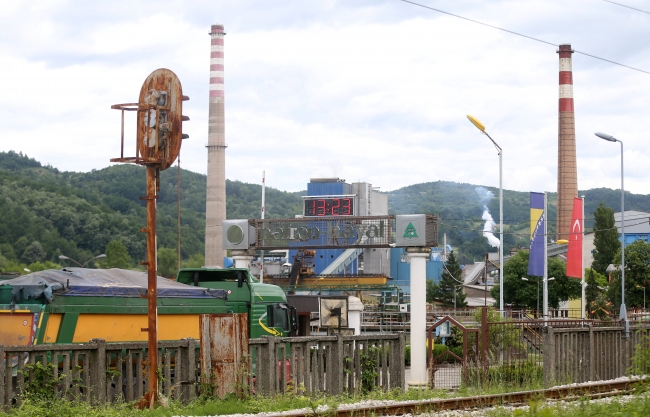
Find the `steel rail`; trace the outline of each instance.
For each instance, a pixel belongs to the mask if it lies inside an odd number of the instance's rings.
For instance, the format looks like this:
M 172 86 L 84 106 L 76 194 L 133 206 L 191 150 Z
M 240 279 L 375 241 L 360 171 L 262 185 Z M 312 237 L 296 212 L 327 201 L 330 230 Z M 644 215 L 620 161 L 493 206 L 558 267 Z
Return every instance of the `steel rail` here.
M 546 389 L 498 394 L 482 395 L 470 397 L 462 397 L 402 402 L 345 409 L 341 409 L 334 411 L 328 410 L 321 413 L 311 411 L 304 411 L 273 413 L 265 414 L 265 417 L 303 417 L 321 414 L 339 417 L 368 417 L 372 416 L 416 414 L 447 410 L 464 410 L 505 405 L 525 404 L 533 400 L 572 400 L 598 398 L 632 393 L 635 386 L 647 380 L 630 380 L 599 383 L 592 383 L 576 386 L 558 387 Z

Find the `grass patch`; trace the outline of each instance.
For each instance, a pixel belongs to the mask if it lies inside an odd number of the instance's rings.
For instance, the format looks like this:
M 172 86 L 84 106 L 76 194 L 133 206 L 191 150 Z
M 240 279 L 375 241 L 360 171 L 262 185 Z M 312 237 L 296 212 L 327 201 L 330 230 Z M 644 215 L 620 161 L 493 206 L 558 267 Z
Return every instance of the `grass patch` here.
M 327 406 L 330 410 L 335 409 L 341 404 L 355 403 L 370 400 L 412 401 L 473 396 L 535 389 L 540 387 L 522 386 L 495 386 L 479 388 L 463 388 L 456 392 L 441 390 L 395 390 L 387 392 L 372 391 L 364 395 L 349 396 L 345 395 L 333 397 L 321 395 L 307 396 L 292 393 L 273 397 L 252 397 L 244 399 L 229 397 L 224 400 L 219 400 L 203 396 L 186 406 L 171 400 L 168 408 L 158 408 L 152 411 L 135 409 L 132 404 L 120 403 L 110 406 L 94 407 L 82 402 L 33 398 L 27 397 L 22 405 L 6 413 L 0 412 L 0 417 L 8 416 L 15 417 L 66 417 L 70 416 L 107 417 L 145 416 L 158 417 L 243 414 L 253 414 L 263 412 L 277 412 L 305 408 L 316 412 L 321 406 Z M 621 401 L 614 399 L 609 403 L 593 403 L 586 401 L 575 403 L 559 403 L 531 402 L 529 409 L 515 409 L 502 408 L 486 409 L 485 416 L 558 416 L 567 417 L 604 415 L 608 417 L 623 416 L 650 416 L 650 398 L 646 395 L 638 395 L 629 401 Z

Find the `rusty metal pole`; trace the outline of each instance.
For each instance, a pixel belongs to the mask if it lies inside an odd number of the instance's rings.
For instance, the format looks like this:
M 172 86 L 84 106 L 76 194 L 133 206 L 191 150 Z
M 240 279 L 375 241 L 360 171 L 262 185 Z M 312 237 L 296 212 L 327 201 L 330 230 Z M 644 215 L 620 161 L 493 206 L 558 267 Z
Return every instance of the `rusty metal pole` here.
M 156 174 L 157 168 L 154 166 L 147 166 L 147 249 L 148 281 L 148 358 L 149 365 L 148 376 L 149 390 L 147 394 L 147 400 L 150 408 L 152 408 L 157 398 L 158 388 L 158 349 L 157 326 L 157 259 L 156 236 Z
M 488 321 L 488 306 L 483 306 L 481 313 L 481 356 L 482 366 L 484 378 L 487 377 L 488 361 L 487 355 L 488 349 L 488 338 L 489 334 Z
M 180 156 L 180 152 L 177 161 L 178 175 L 177 184 L 178 198 L 177 196 L 178 202 L 177 229 L 178 230 L 177 241 L 177 269 L 180 270 L 181 268 L 181 192 L 180 188 L 181 184 L 181 177 Z
M 170 70 L 162 68 L 151 73 L 143 83 L 137 103 L 117 104 L 110 107 L 123 111 L 135 111 L 137 115 L 136 156 L 125 158 L 123 154 L 124 128 L 124 120 L 122 116 L 121 158 L 112 158 L 110 162 L 127 162 L 146 166 L 147 186 L 146 196 L 140 198 L 147 201 L 147 227 L 139 230 L 147 234 L 147 260 L 140 264 L 148 266 L 148 327 L 140 329 L 144 332 L 148 332 L 148 376 L 149 390 L 137 405 L 142 408 L 146 406 L 152 409 L 158 398 L 159 379 L 158 366 L 157 303 L 157 259 L 156 236 L 156 202 L 160 181 L 160 171 L 169 168 L 179 155 L 182 140 L 189 136 L 182 133 L 182 122 L 190 119 L 182 114 L 182 102 L 190 99 L 182 94 L 182 88 L 177 76 Z M 179 204 L 180 202 L 180 176 L 179 178 Z

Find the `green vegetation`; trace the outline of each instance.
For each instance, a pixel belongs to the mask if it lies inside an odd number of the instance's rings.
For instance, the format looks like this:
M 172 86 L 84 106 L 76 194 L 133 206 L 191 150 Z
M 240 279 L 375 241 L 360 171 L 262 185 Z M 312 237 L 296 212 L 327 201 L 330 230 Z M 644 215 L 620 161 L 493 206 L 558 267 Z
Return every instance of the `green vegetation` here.
M 452 251 L 448 256 L 442 275 L 440 283 L 437 285 L 438 289 L 437 299 L 445 306 L 454 307 L 467 307 L 466 296 L 459 287 L 462 283 L 462 269 L 454 252 Z
M 50 166 L 43 166 L 37 161 L 23 154 L 11 151 L 0 153 L 0 264 L 0 272 L 24 272 L 24 268 L 37 271 L 39 263 L 56 268 L 63 266 L 77 266 L 73 261 L 59 260 L 59 255 L 65 255 L 83 264 L 98 254 L 106 253 L 106 259 L 91 262 L 87 266 L 116 267 L 136 267 L 145 257 L 146 235 L 139 230 L 146 225 L 145 202 L 139 199 L 145 192 L 146 183 L 144 167 L 132 165 L 118 165 L 85 173 L 63 172 Z M 204 252 L 206 176 L 181 169 L 181 258 L 195 265 Z M 160 248 L 171 248 L 176 254 L 177 238 L 177 213 L 178 193 L 176 168 L 161 172 L 159 197 L 157 201 L 157 239 Z M 228 218 L 260 218 L 261 186 L 232 181 L 226 183 Z M 299 195 L 266 187 L 266 218 L 292 217 L 301 211 L 301 199 Z M 126 254 L 115 246 L 118 241 L 126 250 Z M 120 252 L 111 255 L 112 249 Z
M 113 240 L 107 246 L 105 252 L 106 257 L 98 262 L 101 268 L 115 268 L 128 269 L 132 264 L 132 260 L 128 253 L 126 246 L 119 240 Z
M 178 271 L 178 263 L 177 252 L 175 249 L 165 248 L 163 247 L 158 249 L 157 253 L 158 257 L 158 274 L 164 277 L 172 278 L 175 277 Z
M 528 251 L 523 251 L 518 252 L 504 264 L 504 302 L 517 307 L 524 307 L 536 310 L 538 299 L 538 284 L 536 280 L 540 280 L 539 289 L 539 297 L 541 297 L 542 289 L 541 277 L 531 277 L 527 275 L 528 267 Z M 566 265 L 564 261 L 558 258 L 548 258 L 548 276 L 556 279 L 548 282 L 548 302 L 550 308 L 558 308 L 560 301 L 581 297 L 580 280 L 566 277 Z M 499 299 L 499 284 L 493 286 L 491 294 L 495 299 Z M 523 281 L 521 277 L 526 277 L 529 281 Z
M 595 224 L 594 228 L 596 231 L 594 237 L 594 244 L 595 248 L 594 257 L 591 268 L 599 273 L 604 275 L 609 264 L 613 263 L 615 255 L 619 251 L 621 246 L 618 232 L 615 226 L 614 211 L 612 208 L 608 207 L 601 203 L 596 209 L 594 213 Z
M 348 396 L 328 397 L 317 395 L 309 397 L 292 393 L 274 397 L 253 397 L 241 400 L 232 396 L 220 401 L 203 396 L 187 406 L 171 401 L 166 408 L 161 407 L 153 410 L 139 410 L 131 404 L 118 403 L 112 406 L 95 407 L 81 402 L 58 400 L 47 402 L 37 399 L 27 398 L 21 406 L 8 413 L 0 412 L 0 416 L 25 417 L 70 417 L 75 416 L 104 417 L 149 416 L 153 417 L 243 414 L 252 414 L 264 412 L 278 412 L 304 408 L 315 411 L 321 406 L 326 406 L 331 410 L 342 404 L 371 400 L 411 401 L 482 395 L 504 392 L 501 388 L 480 390 L 462 388 L 456 393 L 443 390 L 413 390 L 403 391 L 397 390 L 386 393 L 375 390 L 363 395 L 352 398 Z M 629 397 L 614 397 L 611 401 L 598 403 L 584 400 L 569 403 L 536 401 L 529 403 L 528 407 L 515 409 L 499 407 L 484 410 L 484 416 L 515 416 L 519 417 L 534 416 L 552 416 L 577 417 L 602 415 L 611 416 L 650 416 L 650 402 L 647 396 L 642 393 Z M 525 384 L 512 387 L 509 391 L 527 390 L 534 387 Z M 423 408 L 422 412 L 429 411 Z
M 145 173 L 143 167 L 125 164 L 84 173 L 59 171 L 18 152 L 0 152 L 0 272 L 20 272 L 31 263 L 48 261 L 66 266 L 75 266 L 67 261 L 59 262 L 58 256 L 62 254 L 83 263 L 101 253 L 106 253 L 108 244 L 117 240 L 125 246 L 132 268 L 145 258 L 145 234 L 140 232 L 146 221 L 145 202 L 139 199 L 145 192 Z M 485 205 L 498 223 L 499 200 L 485 196 L 498 196 L 498 188 L 440 181 L 413 185 L 389 192 L 389 213 L 394 214 L 426 213 L 439 215 L 441 219 L 439 235 L 446 234 L 460 264 L 483 260 L 486 252 L 493 252 L 482 232 L 485 221 L 481 219 Z M 193 257 L 204 253 L 206 176 L 181 169 L 181 256 L 183 265 Z M 157 238 L 159 247 L 176 251 L 178 186 L 177 169 L 161 171 L 159 198 L 157 202 Z M 505 250 L 529 247 L 529 193 L 504 190 Z M 226 180 L 227 218 L 260 218 L 261 185 Z M 288 218 L 301 213 L 301 192 L 292 193 L 266 187 L 266 218 Z M 618 207 L 621 195 L 616 190 L 596 189 L 579 192 L 585 195 L 586 212 L 593 212 L 601 202 L 607 207 Z M 650 196 L 627 193 L 626 198 L 627 209 L 650 211 Z M 548 193 L 549 233 L 554 234 L 556 211 L 554 193 Z M 593 218 L 586 218 L 587 227 L 593 227 Z M 89 263 L 89 266 L 104 265 L 105 261 Z
M 609 315 L 609 311 L 611 304 L 607 299 L 606 294 L 602 289 L 607 287 L 609 285 L 606 277 L 591 268 L 585 268 L 585 282 L 588 284 L 585 290 L 586 306 L 586 310 L 589 316 L 601 319 L 606 319 Z
M 638 240 L 630 244 L 627 244 L 625 248 L 625 299 L 627 307 L 643 307 L 644 297 L 644 288 L 650 284 L 650 244 L 643 241 Z M 621 273 L 619 268 L 611 274 L 612 279 L 607 291 L 607 297 L 617 308 L 621 303 Z M 620 247 L 614 258 L 613 263 L 615 266 L 620 268 L 621 262 L 621 251 Z

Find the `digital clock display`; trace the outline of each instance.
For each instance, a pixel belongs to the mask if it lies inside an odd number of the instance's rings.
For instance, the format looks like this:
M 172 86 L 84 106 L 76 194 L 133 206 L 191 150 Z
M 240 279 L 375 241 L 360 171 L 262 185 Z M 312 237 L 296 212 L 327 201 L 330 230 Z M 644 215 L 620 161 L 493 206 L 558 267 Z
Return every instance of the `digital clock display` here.
M 314 217 L 329 216 L 354 216 L 354 197 L 314 197 L 304 199 L 304 216 Z

